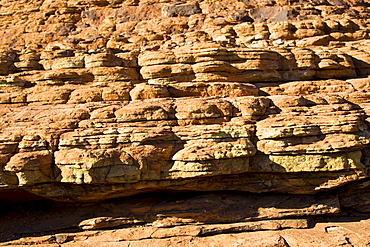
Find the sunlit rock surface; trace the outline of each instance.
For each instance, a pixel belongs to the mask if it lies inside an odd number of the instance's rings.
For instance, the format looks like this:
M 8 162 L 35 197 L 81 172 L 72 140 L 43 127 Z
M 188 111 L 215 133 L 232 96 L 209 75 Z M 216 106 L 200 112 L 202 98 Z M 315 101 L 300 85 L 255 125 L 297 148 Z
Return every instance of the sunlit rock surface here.
M 209 246 L 224 241 L 245 246 L 366 246 L 370 244 L 370 235 L 365 233 L 370 211 L 369 193 L 370 137 L 368 117 L 370 113 L 370 10 L 368 1 L 284 1 L 208 0 L 171 2 L 166 0 L 16 1 L 0 0 L 0 198 L 3 215 L 0 241 L 15 245 L 46 244 L 53 246 L 102 246 L 109 241 L 114 246 L 192 246 Z M 348 221 L 363 220 L 356 225 L 323 225 L 324 236 L 313 226 L 321 220 L 328 223 L 335 216 Z M 15 230 L 23 213 L 16 214 L 17 207 L 24 208 L 31 222 L 40 221 L 39 226 L 24 226 Z M 280 230 L 259 238 L 247 231 Z M 298 238 L 286 228 L 310 228 Z M 59 209 L 58 217 L 51 226 L 47 218 Z M 107 238 L 94 230 L 118 229 L 106 232 Z M 86 232 L 63 235 L 67 231 L 82 231 Z M 318 237 L 310 243 L 308 239 L 310 235 Z M 31 207 L 17 205 L 20 200 Z

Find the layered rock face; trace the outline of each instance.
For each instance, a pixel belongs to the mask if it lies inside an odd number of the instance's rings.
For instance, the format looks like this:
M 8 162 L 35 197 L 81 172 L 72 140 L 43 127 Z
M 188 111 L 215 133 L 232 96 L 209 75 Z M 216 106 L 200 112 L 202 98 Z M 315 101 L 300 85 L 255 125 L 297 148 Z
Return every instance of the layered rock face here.
M 213 240 L 202 242 L 201 237 L 223 233 L 296 228 L 313 228 L 308 219 L 333 215 L 366 215 L 370 212 L 369 153 L 370 135 L 368 118 L 370 111 L 370 10 L 366 1 L 248 1 L 242 0 L 212 1 L 208 0 L 175 2 L 154 0 L 100 1 L 4 1 L 0 2 L 0 84 L 1 121 L 0 144 L 0 200 L 4 200 L 4 230 L 3 242 L 38 232 L 58 232 L 68 229 L 84 229 L 123 228 L 131 237 L 113 239 L 133 245 L 132 241 L 184 236 L 186 244 L 196 236 L 194 246 L 210 245 Z M 43 228 L 25 229 L 15 234 L 11 218 L 14 201 L 45 198 L 56 202 L 45 202 L 64 219 L 77 204 L 81 207 L 64 223 L 57 220 L 50 229 Z M 308 242 L 300 245 L 298 238 L 275 234 L 267 237 L 271 242 L 246 241 L 243 246 L 308 246 Z M 77 240 L 70 246 L 83 246 L 77 234 L 8 244 L 60 244 Z M 370 245 L 370 236 L 366 235 L 348 241 L 358 247 Z M 322 236 L 312 246 L 330 246 Z M 177 241 L 151 242 L 147 245 L 173 245 Z M 84 232 L 80 238 L 98 237 L 96 232 Z M 100 239 L 85 246 L 99 246 L 109 240 Z M 141 233 L 131 226 L 147 226 Z M 182 227 L 161 232 L 162 227 Z

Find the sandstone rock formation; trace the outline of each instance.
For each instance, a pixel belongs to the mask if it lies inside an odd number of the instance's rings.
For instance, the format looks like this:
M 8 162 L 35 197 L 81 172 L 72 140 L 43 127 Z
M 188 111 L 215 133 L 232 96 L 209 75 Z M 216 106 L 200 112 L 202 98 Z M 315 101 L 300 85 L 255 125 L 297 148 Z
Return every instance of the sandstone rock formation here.
M 173 2 L 165 0 L 99 0 L 90 1 L 60 0 L 56 1 L 44 0 L 20 1 L 0 0 L 0 163 L 0 207 L 3 211 L 0 241 L 7 245 L 45 244 L 52 246 L 174 246 L 213 246 L 222 241 L 229 241 L 231 245 L 258 246 L 370 246 L 370 235 L 361 231 L 368 229 L 370 206 L 370 134 L 368 117 L 370 113 L 370 9 L 368 0 L 293 1 L 197 0 Z M 320 235 L 314 228 L 331 221 L 335 215 L 338 219 L 363 220 L 356 225 L 331 223 L 322 227 L 326 230 Z M 41 223 L 37 226 L 19 226 L 21 218 Z M 319 236 L 310 243 L 309 235 Z M 47 217 L 57 214 L 51 223 Z M 282 230 L 262 233 L 261 230 Z M 293 237 L 295 232 L 305 237 Z M 265 234 L 263 239 L 258 239 L 258 234 Z

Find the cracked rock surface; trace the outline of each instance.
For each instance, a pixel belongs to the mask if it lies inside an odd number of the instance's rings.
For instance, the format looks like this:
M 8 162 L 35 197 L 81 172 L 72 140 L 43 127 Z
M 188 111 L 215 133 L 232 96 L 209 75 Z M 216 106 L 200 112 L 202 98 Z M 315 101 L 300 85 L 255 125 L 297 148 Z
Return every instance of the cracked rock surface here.
M 304 1 L 191 0 L 174 2 L 167 0 L 101 0 L 87 1 L 65 0 L 42 0 L 22 1 L 0 0 L 0 222 L 0 245 L 93 246 L 216 246 L 223 242 L 241 246 L 370 246 L 369 226 L 370 202 L 370 122 L 370 12 L 368 0 Z

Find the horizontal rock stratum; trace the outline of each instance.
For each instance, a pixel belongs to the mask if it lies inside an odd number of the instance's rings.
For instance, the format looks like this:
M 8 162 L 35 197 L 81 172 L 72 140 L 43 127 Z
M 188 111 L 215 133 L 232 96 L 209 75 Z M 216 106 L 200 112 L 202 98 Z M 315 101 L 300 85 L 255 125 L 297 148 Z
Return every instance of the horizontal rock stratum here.
M 52 1 L 46 0 L 18 1 L 0 0 L 0 200 L 3 213 L 0 239 L 5 245 L 42 244 L 54 246 L 103 246 L 111 240 L 112 246 L 177 246 L 210 246 L 221 241 L 240 242 L 244 246 L 370 246 L 370 235 L 359 230 L 369 228 L 343 224 L 341 232 L 333 225 L 325 225 L 325 234 L 315 232 L 315 222 L 330 222 L 333 216 L 351 221 L 355 215 L 364 225 L 368 224 L 370 209 L 370 28 L 370 3 L 366 0 L 295 1 L 197 0 L 175 2 L 164 0 L 101 0 L 87 1 L 65 0 Z M 316 240 L 293 237 L 302 228 L 310 228 L 307 234 L 317 234 Z M 19 226 L 20 219 L 40 222 L 38 226 Z M 245 232 L 266 230 L 261 240 Z M 105 229 L 106 239 L 99 234 L 99 229 Z M 57 215 L 52 223 L 46 218 Z M 298 229 L 290 234 L 286 228 Z

